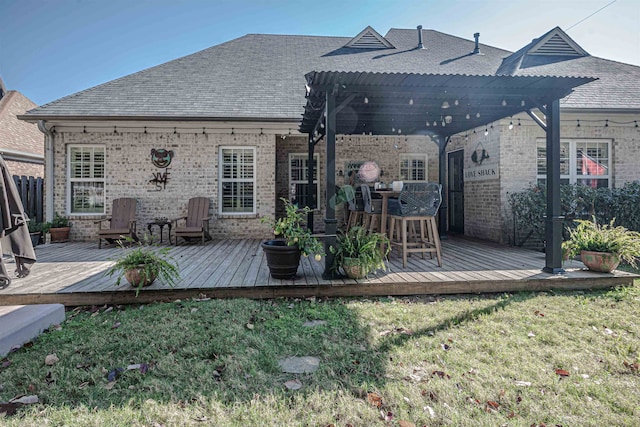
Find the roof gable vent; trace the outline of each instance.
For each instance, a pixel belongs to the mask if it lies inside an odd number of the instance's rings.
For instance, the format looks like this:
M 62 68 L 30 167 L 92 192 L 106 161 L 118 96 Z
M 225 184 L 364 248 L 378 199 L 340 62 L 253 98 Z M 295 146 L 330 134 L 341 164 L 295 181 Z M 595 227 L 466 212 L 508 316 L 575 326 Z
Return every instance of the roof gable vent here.
M 367 49 L 379 49 L 394 48 L 394 46 L 386 39 L 377 32 L 370 26 L 368 26 L 356 36 L 349 41 L 344 47 L 352 48 Z
M 588 53 L 583 49 L 558 27 L 556 27 L 539 40 L 536 44 L 529 49 L 527 53 L 531 55 L 570 56 L 571 57 L 577 57 L 588 56 Z

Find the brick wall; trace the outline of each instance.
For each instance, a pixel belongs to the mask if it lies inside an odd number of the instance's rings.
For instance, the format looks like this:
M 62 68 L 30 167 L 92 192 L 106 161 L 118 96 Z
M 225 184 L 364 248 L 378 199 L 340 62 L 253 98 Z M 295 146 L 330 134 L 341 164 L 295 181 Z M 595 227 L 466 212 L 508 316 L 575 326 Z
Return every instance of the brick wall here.
M 146 225 L 157 217 L 176 218 L 185 215 L 188 198 L 201 196 L 210 197 L 211 233 L 213 237 L 240 238 L 268 237 L 268 225 L 260 223 L 260 216 L 271 215 L 275 209 L 275 135 L 255 134 L 233 135 L 225 134 L 178 133 L 107 132 L 103 133 L 57 132 L 55 139 L 55 165 L 54 211 L 67 212 L 66 206 L 67 146 L 71 144 L 104 144 L 106 148 L 106 180 L 105 187 L 107 216 L 111 213 L 111 202 L 116 197 L 133 197 L 137 199 L 137 226 L 139 232 L 147 230 Z M 256 215 L 247 215 L 224 216 L 218 214 L 218 154 L 220 146 L 245 146 L 256 147 L 257 170 L 256 183 Z M 173 150 L 175 154 L 169 169 L 169 178 L 165 189 L 157 192 L 154 184 L 149 183 L 154 173 L 164 171 L 155 167 L 151 161 L 150 154 L 152 148 Z M 72 228 L 70 237 L 74 240 L 89 240 L 97 238 L 97 226 L 93 223 L 97 218 L 91 215 L 71 215 Z
M 401 153 L 426 153 L 428 161 L 427 172 L 429 181 L 438 181 L 438 152 L 437 145 L 428 138 L 415 136 L 405 137 L 400 137 L 349 135 L 338 135 L 336 142 L 336 186 L 342 186 L 349 180 L 345 173 L 345 164 L 354 161 L 365 161 L 372 160 L 376 162 L 384 173 L 380 180 L 388 184 L 395 180 L 399 180 L 399 157 Z M 277 185 L 276 194 L 280 197 L 289 197 L 289 172 L 288 167 L 289 153 L 308 153 L 306 136 L 287 136 L 283 138 L 277 138 Z M 326 206 L 325 187 L 325 161 L 326 145 L 323 139 L 315 146 L 315 153 L 319 154 L 320 170 L 320 196 L 319 209 L 314 215 L 314 231 L 324 231 L 324 210 Z M 336 209 L 336 216 L 339 226 L 345 222 L 347 216 L 342 205 Z M 282 209 L 279 205 L 278 213 L 282 215 Z M 339 176 L 341 170 L 343 175 Z

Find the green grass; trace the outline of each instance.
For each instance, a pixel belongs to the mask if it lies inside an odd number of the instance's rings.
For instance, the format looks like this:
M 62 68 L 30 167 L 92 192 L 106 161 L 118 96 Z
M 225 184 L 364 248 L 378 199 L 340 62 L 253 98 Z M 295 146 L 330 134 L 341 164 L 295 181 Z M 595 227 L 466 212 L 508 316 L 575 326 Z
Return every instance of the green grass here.
M 542 424 L 570 426 L 635 425 L 640 416 L 636 398 L 640 392 L 640 374 L 633 364 L 640 362 L 640 283 L 633 287 L 598 292 L 528 293 L 481 296 L 323 300 L 241 300 L 185 301 L 173 303 L 70 311 L 60 329 L 45 333 L 31 345 L 9 355 L 0 371 L 0 402 L 22 395 L 38 395 L 40 403 L 22 407 L 18 414 L 0 420 L 0 425 L 15 426 L 65 425 L 84 426 L 167 426 L 198 425 L 237 426 L 398 426 L 401 419 L 419 426 L 526 426 Z M 283 374 L 276 363 L 280 357 L 312 355 L 322 359 L 319 370 L 312 374 Z M 126 370 L 111 384 L 106 375 L 116 368 L 139 363 L 148 363 L 148 371 Z M 303 384 L 300 390 L 288 390 L 283 383 L 296 378 Z M 60 360 L 52 366 L 44 365 L 45 357 L 54 352 Z M 311 328 L 302 326 L 307 320 L 325 320 L 326 324 Z M 376 395 L 382 399 L 380 408 L 371 402 Z M 569 371 L 569 377 L 558 376 L 556 369 Z

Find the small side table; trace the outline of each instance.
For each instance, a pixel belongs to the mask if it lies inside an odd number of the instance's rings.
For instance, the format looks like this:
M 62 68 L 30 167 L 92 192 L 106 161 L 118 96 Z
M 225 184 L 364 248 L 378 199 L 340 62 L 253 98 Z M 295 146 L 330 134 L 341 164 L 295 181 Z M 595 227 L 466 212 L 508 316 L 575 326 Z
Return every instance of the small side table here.
M 160 238 L 160 242 L 162 245 L 163 241 L 163 230 L 166 225 L 168 228 L 168 236 L 169 244 L 171 244 L 171 235 L 172 223 L 169 221 L 154 221 L 149 223 L 148 223 L 147 227 L 150 234 L 151 236 L 153 233 L 153 226 L 158 226 L 159 230 Z

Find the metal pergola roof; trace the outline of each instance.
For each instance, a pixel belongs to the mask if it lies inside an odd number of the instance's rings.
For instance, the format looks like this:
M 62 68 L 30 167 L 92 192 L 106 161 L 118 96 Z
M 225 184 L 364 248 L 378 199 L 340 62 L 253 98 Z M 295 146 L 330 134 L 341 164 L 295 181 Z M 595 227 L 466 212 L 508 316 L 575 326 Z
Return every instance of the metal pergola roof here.
M 570 94 L 574 88 L 596 79 L 591 77 L 452 75 L 400 73 L 316 71 L 306 74 L 307 100 L 300 128 L 301 132 L 309 134 L 309 177 L 313 176 L 313 153 L 315 144 L 322 137 L 326 137 L 326 196 L 328 200 L 335 196 L 335 134 L 396 135 L 427 134 L 439 145 L 439 184 L 445 183 L 445 148 L 451 136 L 521 112 L 527 112 L 545 130 L 547 158 L 547 201 L 545 238 L 547 242 L 544 271 L 551 273 L 562 273 L 561 245 L 563 220 L 560 207 L 560 111 L 559 100 Z M 335 207 L 327 203 L 325 222 L 327 238 L 324 242 L 328 247 L 334 245 L 336 230 Z M 329 250 L 326 257 L 324 277 L 331 278 L 333 257 Z M 444 229 L 447 207 L 444 199 L 440 209 L 440 230 Z M 535 107 L 545 115 L 544 121 L 531 112 Z M 313 184 L 310 177 L 309 186 Z
M 305 75 L 307 83 L 307 100 L 300 128 L 301 132 L 311 134 L 324 134 L 324 116 L 327 92 L 335 93 L 336 111 L 336 134 L 405 135 L 432 133 L 447 137 L 547 104 L 551 100 L 564 98 L 576 87 L 596 79 L 589 77 L 456 75 L 397 73 L 313 71 Z

